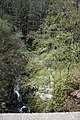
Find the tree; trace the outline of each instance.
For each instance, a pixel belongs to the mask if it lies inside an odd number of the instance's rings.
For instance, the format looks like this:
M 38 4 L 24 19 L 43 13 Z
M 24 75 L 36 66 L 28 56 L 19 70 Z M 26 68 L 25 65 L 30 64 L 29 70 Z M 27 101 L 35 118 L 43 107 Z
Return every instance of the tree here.
M 37 25 L 43 22 L 41 22 L 43 17 L 44 17 L 48 4 L 48 0 L 37 0 L 39 1 L 35 0 L 28 0 L 30 1 L 24 0 L 5 0 L 3 6 L 4 12 L 10 14 L 8 15 L 12 16 L 11 18 L 13 23 L 21 29 L 24 36 L 27 35 L 28 31 L 30 30 L 37 29 L 39 25 Z
M 14 86 L 16 73 L 17 75 L 19 72 L 24 70 L 25 62 L 26 64 L 27 59 L 26 55 L 24 53 L 24 47 L 25 49 L 24 43 L 20 40 L 21 36 L 21 33 L 20 32 L 14 33 L 11 29 L 11 25 L 9 24 L 5 21 L 1 19 L 0 20 L 0 89 L 1 87 L 0 92 L 0 112 L 8 112 L 9 109 L 7 109 L 7 105 L 11 105 L 13 101 L 14 91 Z M 3 104 L 4 102 L 6 106 L 6 110 L 2 111 L 1 104 Z
M 80 1 L 76 0 L 77 8 L 77 15 L 78 13 L 79 9 L 79 5 L 78 2 Z

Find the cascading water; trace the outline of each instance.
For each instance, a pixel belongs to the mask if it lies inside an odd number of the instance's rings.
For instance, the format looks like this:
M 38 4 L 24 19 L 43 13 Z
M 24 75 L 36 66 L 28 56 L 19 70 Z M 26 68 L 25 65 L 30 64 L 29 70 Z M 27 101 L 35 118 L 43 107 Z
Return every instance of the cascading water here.
M 17 107 L 17 112 L 22 113 L 30 113 L 30 110 L 28 106 L 26 106 L 22 99 L 20 92 L 19 94 L 20 86 L 21 75 L 20 74 L 15 77 L 16 82 L 15 80 L 14 91 L 15 96 L 16 94 L 18 106 Z

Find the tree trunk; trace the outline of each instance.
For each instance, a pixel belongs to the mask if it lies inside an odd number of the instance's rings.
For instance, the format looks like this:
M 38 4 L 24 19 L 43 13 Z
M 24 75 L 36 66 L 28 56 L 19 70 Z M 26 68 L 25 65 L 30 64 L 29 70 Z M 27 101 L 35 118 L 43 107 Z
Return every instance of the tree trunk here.
M 77 15 L 79 11 L 79 3 L 78 2 L 80 1 L 76 0 L 77 8 Z

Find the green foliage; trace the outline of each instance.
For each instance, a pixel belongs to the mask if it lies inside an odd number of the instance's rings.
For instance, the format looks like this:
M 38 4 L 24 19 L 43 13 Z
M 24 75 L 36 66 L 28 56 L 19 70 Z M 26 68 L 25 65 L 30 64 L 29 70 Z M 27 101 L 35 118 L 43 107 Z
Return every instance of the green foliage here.
M 33 112 L 51 112 L 64 111 L 68 111 L 70 110 L 67 105 L 71 98 L 70 93 L 71 92 L 80 89 L 79 71 L 80 67 L 80 26 L 79 5 L 75 0 L 49 0 L 51 1 L 45 0 L 28 0 L 30 1 L 24 0 L 5 0 L 3 5 L 2 3 L 0 7 L 1 11 L 0 14 L 1 17 L 3 12 L 4 13 L 2 18 L 6 19 L 8 20 L 4 20 L 0 19 L 0 69 L 0 80 L 1 78 L 0 85 L 1 88 L 0 93 L 0 100 L 1 104 L 5 103 L 6 105 L 10 103 L 11 105 L 13 102 L 16 104 L 14 99 L 13 98 L 12 93 L 13 95 L 14 80 L 15 74 L 20 73 L 19 72 L 24 70 L 27 72 L 27 76 L 23 77 L 21 81 L 21 87 L 20 91 L 22 95 L 22 97 L 25 103 L 29 105 Z M 1 108 L 0 104 L 0 112 L 8 112 L 9 109 L 5 110 Z M 50 94 L 54 96 L 50 98 L 44 96 Z M 22 40 L 24 40 L 25 44 L 24 46 L 24 44 Z M 8 100 L 6 100 L 6 99 L 9 95 Z M 3 11 L 1 8 L 4 8 Z M 42 97 L 39 95 L 43 95 Z
M 65 78 L 62 80 L 58 79 L 56 80 L 55 81 L 53 92 L 54 95 L 52 104 L 53 106 L 53 108 L 52 108 L 55 112 L 58 111 L 68 111 L 68 107 L 66 105 L 67 103 L 70 99 L 70 92 L 76 89 L 79 89 L 79 83 L 75 81 L 77 80 L 74 80 L 70 77 L 66 78 L 65 80 Z
M 61 111 L 69 111 L 68 107 L 66 105 L 71 98 L 70 93 L 70 92 L 80 88 L 78 87 L 80 87 L 78 80 L 77 82 L 72 74 L 73 68 L 79 66 L 80 62 L 79 61 L 79 54 L 80 50 L 79 46 L 80 44 L 80 40 L 79 36 L 80 32 L 78 28 L 79 28 L 80 23 L 80 19 L 79 15 L 76 14 L 76 4 L 74 0 L 68 1 L 70 0 L 65 1 L 61 0 L 62 1 L 56 0 L 58 1 L 53 1 L 51 2 L 49 8 L 48 6 L 47 14 L 45 18 L 45 22 L 40 26 L 38 31 L 33 33 L 34 32 L 30 32 L 27 37 L 31 37 L 33 39 L 32 43 L 32 47 L 34 47 L 33 56 L 30 60 L 29 65 L 31 65 L 32 70 L 31 74 L 33 74 L 31 81 L 33 81 L 39 87 L 38 90 L 39 92 L 44 93 L 50 93 L 50 91 L 48 91 L 42 86 L 49 86 L 50 82 L 50 75 L 52 75 L 54 83 L 53 90 L 52 95 L 53 93 L 53 98 L 46 103 L 48 103 L 47 106 L 44 111 L 46 112 Z M 41 91 L 40 88 L 43 88 Z M 76 75 L 77 77 L 77 73 L 75 73 Z
M 4 102 L 7 107 L 7 105 L 12 103 L 13 97 L 14 79 L 16 74 L 21 71 L 24 70 L 25 62 L 26 64 L 27 58 L 25 52 L 24 53 L 25 49 L 23 48 L 25 48 L 24 44 L 20 41 L 21 36 L 22 36 L 20 32 L 14 33 L 13 33 L 11 29 L 11 25 L 7 23 L 8 22 L 1 19 L 0 20 L 0 89 L 1 87 L 0 92 L 0 112 L 2 112 L 1 107 L 2 102 L 3 104 Z M 5 109 L 4 112 L 6 112 Z
M 1 4 L 3 13 L 6 13 L 10 16 L 8 17 L 9 21 L 10 21 L 20 29 L 21 29 L 24 36 L 26 36 L 28 32 L 32 30 L 36 30 L 42 22 L 43 17 L 45 16 L 45 12 L 47 8 L 48 4 L 48 0 L 37 0 L 39 1 L 33 0 L 27 0 L 29 1 L 25 0 L 4 0 L 4 2 L 5 3 Z

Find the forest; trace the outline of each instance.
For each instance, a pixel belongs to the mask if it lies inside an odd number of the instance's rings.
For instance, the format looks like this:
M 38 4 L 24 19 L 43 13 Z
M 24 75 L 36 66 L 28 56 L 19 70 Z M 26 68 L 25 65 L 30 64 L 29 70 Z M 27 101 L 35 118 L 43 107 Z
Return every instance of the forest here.
M 33 113 L 64 112 L 73 112 L 80 111 L 80 0 L 0 0 L 0 113 Z

